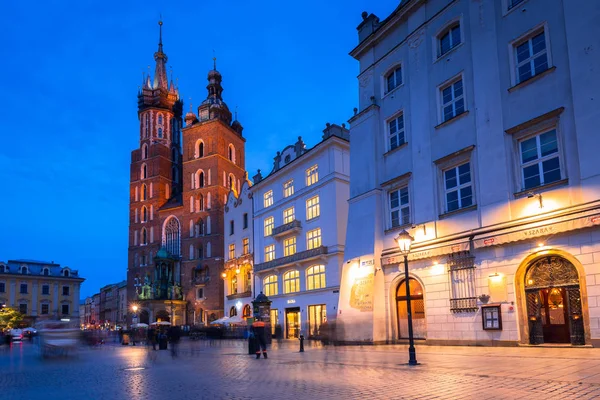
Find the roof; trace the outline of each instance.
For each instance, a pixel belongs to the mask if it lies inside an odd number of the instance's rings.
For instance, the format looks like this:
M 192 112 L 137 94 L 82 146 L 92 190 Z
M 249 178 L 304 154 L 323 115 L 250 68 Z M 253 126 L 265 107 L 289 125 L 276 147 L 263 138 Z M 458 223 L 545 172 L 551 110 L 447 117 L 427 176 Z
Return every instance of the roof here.
M 15 260 L 8 260 L 9 263 L 13 262 L 18 263 L 36 264 L 45 265 L 49 265 L 60 266 L 60 264 L 53 263 L 55 262 L 53 261 L 42 261 L 36 260 L 22 259 L 19 259 Z
M 160 207 L 159 211 L 176 208 L 184 206 L 183 205 L 182 193 L 179 193 L 169 199 L 162 207 Z

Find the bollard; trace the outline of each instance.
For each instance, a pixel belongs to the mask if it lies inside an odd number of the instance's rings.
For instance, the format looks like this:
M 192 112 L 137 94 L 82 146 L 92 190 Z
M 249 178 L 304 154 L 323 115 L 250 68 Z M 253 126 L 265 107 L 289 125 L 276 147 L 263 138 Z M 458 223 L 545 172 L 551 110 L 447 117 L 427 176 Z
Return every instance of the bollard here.
M 301 334 L 299 338 L 300 344 L 300 348 L 299 352 L 304 352 L 304 335 Z

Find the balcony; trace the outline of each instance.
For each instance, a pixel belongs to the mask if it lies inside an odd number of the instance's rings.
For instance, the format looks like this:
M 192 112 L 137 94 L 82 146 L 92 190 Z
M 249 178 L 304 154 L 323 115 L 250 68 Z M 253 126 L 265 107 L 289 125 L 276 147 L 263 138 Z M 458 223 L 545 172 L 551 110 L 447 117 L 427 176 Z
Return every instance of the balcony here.
M 295 233 L 301 231 L 302 228 L 301 223 L 299 220 L 294 220 L 290 222 L 277 227 L 273 228 L 271 236 L 275 238 L 286 235 L 291 233 Z
M 207 284 L 210 280 L 210 276 L 206 276 L 202 275 L 204 276 L 197 276 L 192 278 L 192 284 L 197 285 L 202 285 Z
M 227 299 L 229 300 L 233 300 L 235 299 L 251 297 L 252 296 L 252 292 L 249 290 L 244 292 L 228 295 L 227 294 Z
M 275 259 L 274 260 L 254 265 L 255 272 L 258 272 L 273 268 L 278 267 L 284 266 L 289 264 L 293 264 L 297 262 L 302 261 L 318 258 L 328 253 L 328 250 L 326 246 L 320 246 L 320 247 L 304 251 L 288 256 Z

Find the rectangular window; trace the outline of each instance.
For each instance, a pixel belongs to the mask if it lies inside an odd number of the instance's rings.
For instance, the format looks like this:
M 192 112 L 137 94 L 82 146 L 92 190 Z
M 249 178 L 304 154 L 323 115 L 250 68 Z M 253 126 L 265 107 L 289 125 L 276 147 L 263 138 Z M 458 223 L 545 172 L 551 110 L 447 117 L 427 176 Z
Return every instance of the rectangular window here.
M 524 140 L 519 143 L 522 177 L 523 190 L 525 190 L 561 180 L 561 172 L 556 129 L 553 129 L 549 131 Z
M 400 66 L 386 76 L 386 93 L 388 93 L 394 89 L 402 84 L 402 70 Z
M 42 295 L 48 295 L 50 294 L 50 290 L 48 289 L 50 289 L 49 285 L 43 285 L 42 288 Z
M 470 162 L 467 162 L 456 167 L 454 167 L 444 171 L 444 180 L 445 196 L 446 212 L 450 212 L 473 205 L 473 191 L 470 167 Z
M 41 313 L 42 315 L 46 315 L 49 314 L 49 304 L 45 303 L 42 303 L 41 306 Z
M 243 254 L 245 255 L 249 254 L 249 238 L 243 238 Z
M 523 2 L 525 0 L 508 0 L 508 8 L 509 10 L 515 7 L 519 4 Z
M 248 215 L 249 214 L 245 213 L 243 215 L 243 229 L 247 229 L 248 227 Z
M 0 293 L 4 293 L 6 289 L 5 288 L 5 284 L 4 282 L 0 282 Z
M 389 195 L 390 219 L 392 228 L 411 223 L 410 222 L 410 215 L 409 194 L 408 187 L 404 187 L 390 192 Z
M 233 235 L 234 233 L 234 222 L 232 219 L 230 222 L 230 235 Z
M 270 236 L 274 227 L 274 219 L 273 217 L 269 217 L 264 220 L 264 236 Z
M 264 294 L 269 297 L 272 296 L 278 295 L 278 281 L 277 276 L 273 275 L 266 277 L 263 282 Z
M 28 305 L 26 304 L 19 304 L 19 312 L 24 315 L 27 315 L 28 313 Z
M 306 186 L 310 186 L 318 182 L 318 165 L 315 165 L 306 170 Z
M 441 88 L 442 118 L 443 123 L 463 113 L 465 110 L 463 87 L 462 78 Z
M 312 305 L 308 306 L 308 316 L 309 328 L 308 337 L 319 337 L 321 334 L 320 330 L 322 325 L 327 321 L 326 306 L 324 303 L 319 305 Z
M 63 304 L 61 307 L 62 316 L 63 315 L 69 315 L 69 305 L 67 304 Z
M 389 121 L 388 122 L 388 143 L 390 151 L 398 147 L 403 145 L 405 142 L 405 134 L 403 114 Z
M 290 271 L 284 274 L 284 293 L 294 293 L 300 291 L 299 271 Z
M 321 246 L 321 230 L 322 229 L 318 228 L 307 232 L 307 248 L 308 250 L 317 248 Z
M 306 221 L 311 220 L 318 217 L 320 214 L 319 196 L 316 196 L 311 198 L 306 201 Z
M 284 224 L 290 223 L 290 222 L 294 221 L 295 217 L 295 209 L 294 207 L 290 207 L 290 208 L 284 210 L 283 214 Z
M 283 186 L 284 190 L 284 198 L 286 198 L 294 194 L 294 189 L 293 180 L 288 180 L 290 181 L 285 182 Z
M 265 262 L 271 261 L 275 259 L 275 245 L 270 245 L 265 247 Z
M 542 72 L 547 70 L 549 66 L 545 33 L 543 30 L 529 37 L 523 41 L 515 43 L 515 52 L 517 84 L 518 83 L 525 81 Z
M 461 43 L 460 25 L 458 24 L 451 27 L 442 33 L 439 37 L 439 43 L 438 56 L 442 56 Z
M 325 265 L 315 265 L 307 269 L 307 281 L 306 286 L 307 290 L 312 290 L 325 288 L 326 286 Z
M 68 286 L 63 286 L 62 289 L 62 295 L 65 296 L 69 296 L 70 292 L 70 287 Z
M 28 292 L 28 285 L 24 283 L 20 284 L 20 293 L 23 294 L 27 294 Z
M 453 312 L 473 312 L 477 311 L 477 300 L 475 288 L 475 272 L 474 257 L 467 251 L 450 254 L 448 261 L 450 285 L 451 289 L 450 310 Z
M 264 194 L 264 209 L 273 205 L 273 192 L 274 191 L 270 190 Z
M 292 238 L 285 239 L 284 242 L 284 256 L 290 256 L 296 253 L 296 237 L 290 237 Z
M 198 288 L 197 291 L 197 300 L 201 300 L 204 299 L 204 288 Z
M 231 260 L 235 258 L 235 244 L 229 244 L 229 259 Z

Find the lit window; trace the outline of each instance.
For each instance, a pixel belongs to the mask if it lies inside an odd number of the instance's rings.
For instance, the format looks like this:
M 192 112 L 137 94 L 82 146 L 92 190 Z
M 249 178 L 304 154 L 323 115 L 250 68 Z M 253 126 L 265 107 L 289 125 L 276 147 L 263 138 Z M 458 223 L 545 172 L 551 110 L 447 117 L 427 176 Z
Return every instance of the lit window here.
M 275 259 L 275 245 L 270 245 L 265 247 L 265 262 L 267 262 L 271 261 Z
M 445 194 L 446 212 L 450 212 L 473 205 L 473 192 L 470 166 L 470 162 L 468 162 L 444 171 L 444 182 Z
M 404 144 L 405 142 L 405 134 L 403 114 L 389 121 L 388 122 L 388 138 L 389 150 L 392 150 Z
M 439 40 L 438 57 L 443 55 L 461 43 L 460 25 L 457 24 L 449 28 L 445 31 L 439 36 Z
M 229 258 L 230 260 L 235 258 L 235 244 L 229 244 Z
M 443 122 L 447 121 L 463 113 L 465 110 L 463 87 L 462 78 L 441 88 L 442 110 L 442 114 Z
M 294 191 L 293 180 L 288 180 L 290 181 L 285 182 L 283 186 L 284 188 L 284 198 L 286 198 L 294 194 Z
M 273 217 L 269 217 L 264 220 L 264 236 L 270 236 L 274 227 L 274 219 Z
M 238 292 L 238 288 L 237 275 L 234 275 L 231 280 L 230 283 L 231 285 L 230 290 L 230 294 L 237 294 Z
M 319 216 L 320 214 L 319 196 L 316 196 L 311 198 L 306 201 L 306 219 L 307 221 L 315 218 Z
M 296 270 L 290 271 L 285 273 L 283 277 L 284 285 L 284 294 L 298 292 L 300 289 L 299 272 Z
M 323 265 L 317 265 L 311 267 L 307 269 L 307 290 L 321 289 L 326 287 L 325 266 Z
M 306 170 L 306 186 L 310 186 L 318 182 L 318 165 L 315 165 Z
M 390 192 L 389 195 L 390 219 L 392 228 L 408 224 L 410 221 L 410 215 L 409 196 L 408 187 L 404 187 Z
M 561 180 L 561 174 L 560 163 L 556 130 L 554 129 L 549 131 L 524 140 L 519 143 L 522 175 L 522 180 L 523 190 L 532 188 Z
M 296 237 L 290 237 L 292 238 L 285 239 L 284 242 L 284 256 L 290 256 L 296 253 Z
M 545 32 L 541 31 L 516 44 L 515 45 L 516 69 L 517 83 L 525 81 L 542 72 L 547 70 L 549 66 L 546 41 L 545 36 Z
M 266 277 L 263 281 L 263 287 L 264 293 L 267 297 L 271 296 L 278 295 L 278 280 L 277 276 L 273 275 Z
M 284 210 L 283 214 L 284 224 L 290 223 L 290 222 L 294 221 L 295 217 L 295 209 L 294 207 L 290 207 L 290 208 Z
M 321 230 L 322 229 L 318 228 L 307 232 L 307 248 L 308 250 L 317 248 L 321 246 Z
M 390 72 L 386 77 L 386 93 L 390 92 L 391 91 L 402 84 L 402 72 L 401 67 L 397 67 L 394 71 Z
M 243 238 L 242 243 L 243 241 L 243 253 L 244 255 L 249 254 L 249 238 Z
M 270 190 L 264 194 L 264 208 L 271 207 L 269 206 L 273 205 L 273 192 L 274 191 Z

